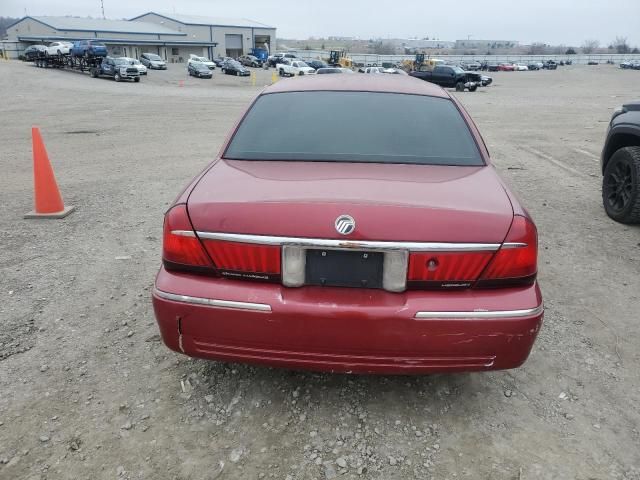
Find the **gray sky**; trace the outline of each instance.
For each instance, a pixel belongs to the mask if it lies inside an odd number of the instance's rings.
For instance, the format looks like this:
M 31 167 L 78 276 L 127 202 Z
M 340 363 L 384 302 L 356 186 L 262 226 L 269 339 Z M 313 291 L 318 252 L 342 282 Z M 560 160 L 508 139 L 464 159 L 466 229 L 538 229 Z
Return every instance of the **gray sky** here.
M 540 42 L 580 46 L 585 39 L 598 39 L 604 47 L 618 35 L 627 37 L 630 45 L 640 47 L 640 0 L 536 0 L 524 2 L 520 0 L 449 0 L 434 2 L 427 0 L 404 0 L 396 2 L 381 1 L 317 0 L 312 3 L 304 0 L 104 0 L 106 18 L 127 18 L 151 11 L 242 18 L 249 18 L 278 28 L 278 37 L 291 38 L 338 35 L 342 36 L 395 38 L 424 37 L 452 40 L 465 38 L 517 40 L 523 43 Z M 22 17 L 26 12 L 31 15 L 55 15 L 100 16 L 100 0 L 79 1 L 61 0 L 1 0 L 0 15 Z

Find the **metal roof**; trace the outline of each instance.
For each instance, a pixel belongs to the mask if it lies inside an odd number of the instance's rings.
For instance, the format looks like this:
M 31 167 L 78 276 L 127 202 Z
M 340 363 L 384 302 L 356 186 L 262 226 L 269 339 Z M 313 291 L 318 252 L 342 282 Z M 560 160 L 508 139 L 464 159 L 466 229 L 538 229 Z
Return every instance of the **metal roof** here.
M 185 36 L 186 34 L 155 23 L 141 21 L 98 19 L 67 16 L 26 16 L 22 20 L 30 18 L 48 26 L 56 30 L 65 30 L 95 32 L 128 33 L 129 34 L 150 34 L 173 35 Z
M 192 41 L 184 41 L 180 39 L 169 40 L 149 39 L 139 39 L 133 40 L 129 39 L 107 38 L 89 38 L 91 40 L 107 44 L 142 45 L 167 46 L 189 46 L 193 45 L 202 46 L 217 46 L 218 42 Z M 20 35 L 17 37 L 18 41 L 31 42 L 40 42 L 44 44 L 54 41 L 63 41 L 72 42 L 86 39 L 86 36 L 53 36 L 41 35 L 43 36 L 32 35 L 24 36 Z
M 252 28 L 257 28 L 274 29 L 274 27 L 248 19 L 240 18 L 235 18 L 215 17 L 194 15 L 172 14 L 164 13 L 149 12 L 130 19 L 133 21 L 145 16 L 145 15 L 152 14 L 185 24 L 190 25 L 219 26 L 247 27 Z

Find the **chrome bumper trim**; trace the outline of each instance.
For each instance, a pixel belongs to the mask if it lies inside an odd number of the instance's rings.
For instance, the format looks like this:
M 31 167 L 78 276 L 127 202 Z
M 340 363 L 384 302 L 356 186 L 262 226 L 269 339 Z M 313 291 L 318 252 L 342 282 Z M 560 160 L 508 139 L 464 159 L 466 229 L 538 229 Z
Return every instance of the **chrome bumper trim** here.
M 161 298 L 168 300 L 185 303 L 222 308 L 267 312 L 271 312 L 271 306 L 267 304 L 244 302 L 226 300 L 202 298 L 170 293 L 154 288 L 153 294 Z
M 240 234 L 197 231 L 197 236 L 202 239 L 219 240 L 243 243 L 270 245 L 294 245 L 306 247 L 329 248 L 363 249 L 378 250 L 408 250 L 413 252 L 424 251 L 497 251 L 500 247 L 500 243 L 455 243 L 433 242 L 403 242 L 381 241 L 367 241 L 332 239 L 320 239 L 296 237 L 265 236 L 261 235 Z M 174 230 L 172 234 L 186 236 L 194 236 L 194 231 Z
M 495 311 L 481 310 L 461 312 L 449 311 L 442 311 L 438 312 L 434 311 L 421 311 L 417 312 L 414 318 L 419 319 L 483 319 L 506 318 L 515 318 L 535 316 L 542 314 L 544 310 L 544 305 L 542 304 L 537 307 L 528 309 L 516 310 L 503 310 Z

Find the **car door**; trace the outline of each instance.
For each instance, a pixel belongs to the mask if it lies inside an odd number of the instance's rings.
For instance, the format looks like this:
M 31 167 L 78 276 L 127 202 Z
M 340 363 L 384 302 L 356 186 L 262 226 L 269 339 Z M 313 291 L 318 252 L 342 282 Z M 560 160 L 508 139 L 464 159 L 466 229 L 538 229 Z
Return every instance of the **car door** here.
M 445 66 L 439 66 L 434 68 L 433 75 L 434 79 L 439 85 L 449 87 L 455 86 L 455 73 L 453 68 Z
M 115 64 L 112 59 L 106 59 L 103 63 L 103 71 L 104 73 L 109 75 L 113 75 L 115 70 Z

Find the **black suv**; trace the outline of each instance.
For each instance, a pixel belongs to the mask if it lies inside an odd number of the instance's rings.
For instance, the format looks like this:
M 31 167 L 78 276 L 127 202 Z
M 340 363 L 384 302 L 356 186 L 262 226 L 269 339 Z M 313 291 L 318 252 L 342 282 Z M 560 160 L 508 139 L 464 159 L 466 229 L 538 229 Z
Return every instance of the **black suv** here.
M 640 99 L 626 104 L 615 110 L 610 122 L 605 143 L 601 157 L 601 164 L 603 175 L 603 181 L 602 192 L 605 211 L 614 220 L 622 223 L 631 224 L 640 223 Z

